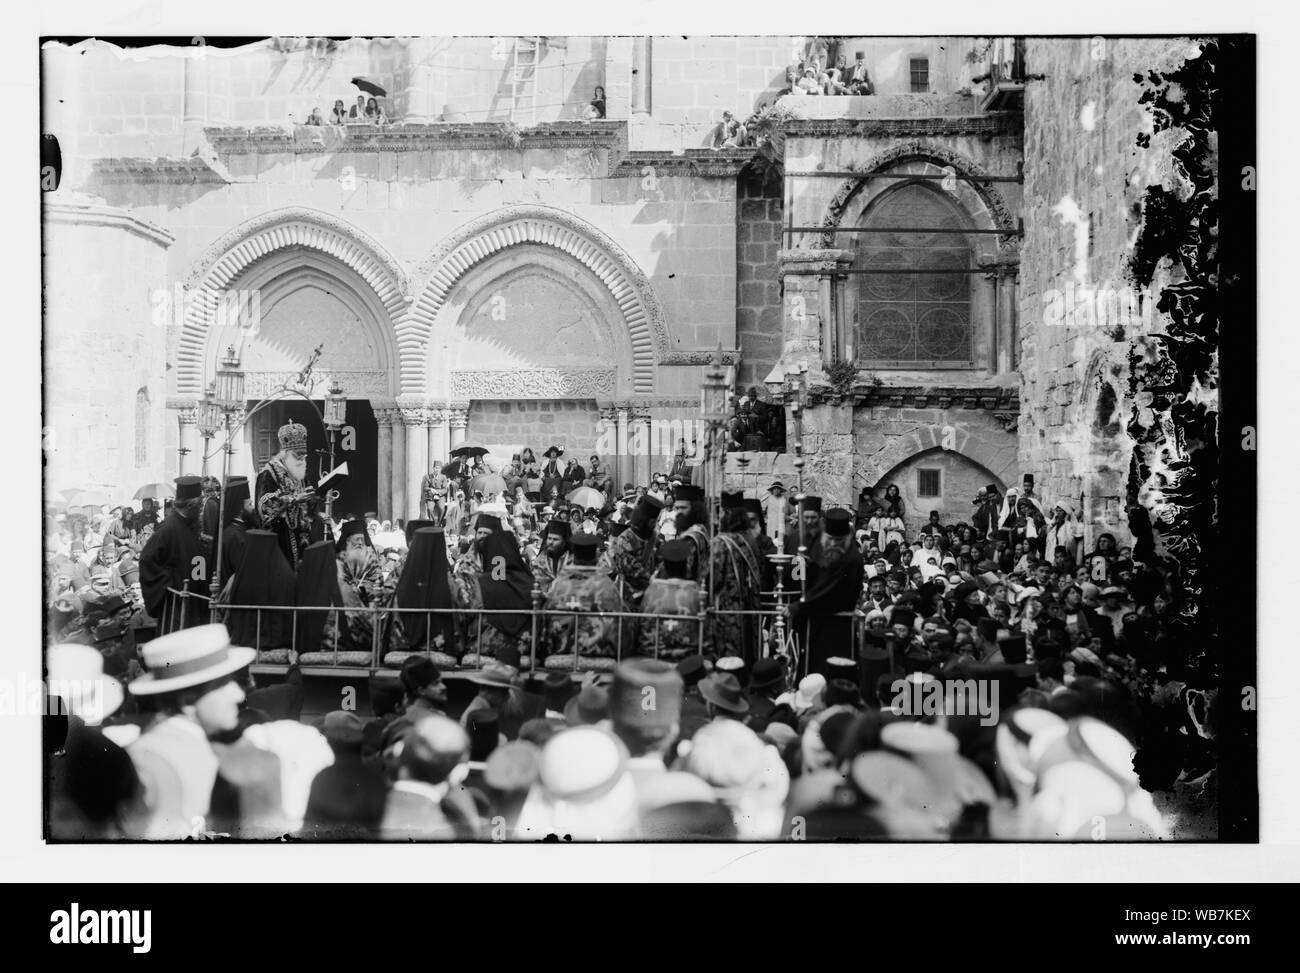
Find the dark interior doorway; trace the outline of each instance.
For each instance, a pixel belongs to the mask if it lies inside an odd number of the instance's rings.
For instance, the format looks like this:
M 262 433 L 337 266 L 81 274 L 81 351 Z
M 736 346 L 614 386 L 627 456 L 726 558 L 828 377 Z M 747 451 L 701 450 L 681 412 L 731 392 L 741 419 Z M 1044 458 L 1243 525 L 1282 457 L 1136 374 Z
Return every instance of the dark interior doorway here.
M 346 413 L 346 426 L 335 436 L 335 466 L 347 461 L 350 475 L 339 488 L 340 495 L 334 504 L 333 512 L 336 519 L 354 513 L 358 515 L 378 510 L 378 424 L 369 400 L 349 400 Z M 279 450 L 278 429 L 291 420 L 300 423 L 307 428 L 309 479 L 315 484 L 329 469 L 328 439 L 320 417 L 324 402 L 317 400 L 314 408 L 301 398 L 272 402 L 252 418 L 247 436 L 256 473 Z M 248 407 L 250 412 L 258 403 L 253 402 Z

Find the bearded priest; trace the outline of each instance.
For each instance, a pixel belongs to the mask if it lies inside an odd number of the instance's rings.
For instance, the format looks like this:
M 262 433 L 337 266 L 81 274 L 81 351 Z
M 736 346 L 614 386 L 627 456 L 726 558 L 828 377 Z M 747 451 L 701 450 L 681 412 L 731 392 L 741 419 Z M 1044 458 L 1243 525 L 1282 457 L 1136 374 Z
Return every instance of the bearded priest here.
M 280 548 L 293 569 L 297 571 L 303 552 L 311 543 L 325 539 L 323 523 L 317 513 L 320 500 L 313 487 L 307 484 L 307 431 L 304 425 L 291 421 L 278 429 L 280 451 L 268 461 L 258 475 L 256 485 L 256 509 L 264 529 L 275 532 Z

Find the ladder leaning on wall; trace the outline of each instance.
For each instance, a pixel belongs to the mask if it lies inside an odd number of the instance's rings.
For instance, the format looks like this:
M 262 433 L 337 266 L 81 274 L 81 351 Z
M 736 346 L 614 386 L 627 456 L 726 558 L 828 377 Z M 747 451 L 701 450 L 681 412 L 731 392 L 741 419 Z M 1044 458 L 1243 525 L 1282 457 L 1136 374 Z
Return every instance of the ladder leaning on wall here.
M 519 124 L 526 112 L 528 124 L 532 125 L 537 123 L 537 109 L 536 72 L 542 57 L 545 43 L 545 37 L 516 37 L 514 41 L 511 71 L 512 99 L 511 120 Z

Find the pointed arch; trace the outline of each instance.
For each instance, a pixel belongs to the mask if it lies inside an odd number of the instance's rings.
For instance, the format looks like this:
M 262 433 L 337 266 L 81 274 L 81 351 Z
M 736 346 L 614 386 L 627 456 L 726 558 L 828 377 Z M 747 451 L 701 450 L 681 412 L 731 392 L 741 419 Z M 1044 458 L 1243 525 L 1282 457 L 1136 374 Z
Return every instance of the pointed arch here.
M 399 264 L 380 244 L 359 228 L 319 210 L 292 206 L 265 213 L 229 231 L 208 247 L 196 262 L 185 283 L 186 306 L 182 331 L 177 350 L 177 394 L 186 397 L 202 396 L 206 371 L 205 350 L 223 292 L 252 266 L 273 255 L 292 249 L 306 249 L 332 259 L 354 273 L 373 293 L 386 312 L 393 332 L 398 334 L 409 311 L 410 282 Z
M 862 174 L 846 180 L 832 197 L 822 221 L 824 228 L 839 228 L 851 203 L 869 187 L 884 180 L 873 180 L 873 176 L 901 169 L 917 174 L 942 175 L 949 169 L 961 176 L 984 177 L 990 175 L 982 166 L 967 157 L 940 144 L 918 140 L 912 140 L 894 145 L 869 159 L 861 168 Z M 958 180 L 956 191 L 951 193 L 981 228 L 1007 230 L 1009 234 L 1018 227 L 1004 198 L 993 183 Z M 1014 252 L 1019 246 L 1018 237 L 1010 235 L 997 237 L 999 249 Z M 820 244 L 824 249 L 837 247 L 836 233 L 823 233 Z
M 632 351 L 632 390 L 638 393 L 654 392 L 656 364 L 668 352 L 669 342 L 663 311 L 650 283 L 633 260 L 615 241 L 587 222 L 554 207 L 537 205 L 510 207 L 485 215 L 462 226 L 428 256 L 414 275 L 416 295 L 410 313 L 397 334 L 401 353 L 403 389 L 416 390 L 424 380 L 424 352 L 440 311 L 458 281 L 474 267 L 509 248 L 532 243 L 552 247 L 580 263 L 607 289 L 620 311 Z

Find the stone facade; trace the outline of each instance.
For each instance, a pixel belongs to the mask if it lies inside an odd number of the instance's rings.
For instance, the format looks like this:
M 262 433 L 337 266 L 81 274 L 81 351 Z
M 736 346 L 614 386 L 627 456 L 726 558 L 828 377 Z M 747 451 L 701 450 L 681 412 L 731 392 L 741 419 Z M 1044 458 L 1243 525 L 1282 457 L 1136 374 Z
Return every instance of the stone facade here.
M 1125 268 L 1142 215 L 1139 201 L 1146 186 L 1159 183 L 1175 184 L 1167 138 L 1154 138 L 1149 148 L 1139 148 L 1136 136 L 1152 129 L 1133 75 L 1167 69 L 1188 56 L 1189 41 L 1176 39 L 1123 40 L 1028 40 L 1026 69 L 1046 77 L 1028 86 L 1025 105 L 1025 238 L 1021 256 L 1020 337 L 1023 408 L 1019 428 L 1019 459 L 1023 470 L 1036 471 L 1043 495 L 1084 501 L 1089 544 L 1104 529 L 1128 543 L 1125 484 L 1132 450 L 1121 408 L 1127 393 L 1128 353 L 1133 338 L 1162 330 L 1161 315 L 1153 306 L 1166 274 L 1140 293 L 1131 289 Z
M 913 512 L 961 516 L 980 477 L 1004 487 L 1033 472 L 1045 497 L 1084 497 L 1093 525 L 1117 525 L 1128 458 L 1118 430 L 1126 364 L 1116 328 L 1091 325 L 1052 297 L 1119 281 L 1142 187 L 1169 177 L 1166 144 L 1139 152 L 1133 138 L 1145 125 L 1130 75 L 1185 54 L 1183 41 L 1082 41 L 1030 40 L 1023 112 L 973 81 L 972 38 L 846 38 L 837 53 L 866 57 L 876 96 L 780 98 L 779 169 L 759 179 L 752 149 L 708 149 L 724 108 L 742 116 L 777 99 L 804 37 L 354 39 L 329 46 L 266 42 L 228 51 L 153 49 L 130 56 L 101 41 L 43 48 L 45 118 L 67 161 L 61 190 L 47 195 L 49 401 L 59 425 L 84 425 L 80 384 L 57 373 L 99 347 L 121 389 L 91 396 L 100 423 L 94 461 L 57 474 L 81 487 L 92 467 L 114 493 L 198 467 L 193 413 L 222 352 L 234 346 L 247 373 L 248 407 L 293 379 L 317 347 L 315 399 L 334 382 L 376 412 L 380 510 L 412 516 L 423 470 L 465 439 L 565 446 L 610 455 L 618 480 L 643 482 L 669 462 L 679 436 L 698 446 L 699 387 L 720 349 L 728 383 L 780 395 L 782 379 L 807 366 L 807 408 L 787 411 L 787 442 L 801 446 L 804 487 L 834 504 L 854 505 L 862 488 L 898 481 Z M 390 127 L 297 125 L 312 108 L 355 99 L 351 76 L 387 79 Z M 726 484 L 754 494 L 779 475 L 792 490 L 800 472 L 794 454 L 726 457 Z M 953 259 L 900 299 L 887 277 L 860 273 L 919 256 Z M 607 118 L 582 118 L 595 85 L 606 87 Z M 234 471 L 251 473 L 251 444 L 238 432 Z M 69 284 L 70 259 L 89 263 L 93 274 Z M 895 232 L 907 220 L 927 221 L 923 237 Z M 137 416 L 154 424 L 136 452 Z M 902 341 L 881 342 L 900 314 Z
M 173 239 L 166 229 L 82 195 L 60 192 L 58 201 L 48 194 L 44 201 L 44 304 L 58 312 L 46 324 L 44 347 L 44 416 L 45 482 L 47 494 L 54 497 L 66 489 L 106 490 L 114 501 L 128 500 L 138 486 L 165 479 L 176 467 L 177 455 L 165 449 L 165 423 L 168 380 L 162 337 L 167 322 L 158 319 L 151 298 L 166 281 L 167 251 Z M 193 429 L 194 414 L 181 412 L 178 421 Z M 103 327 L 106 315 L 112 315 L 113 328 Z

